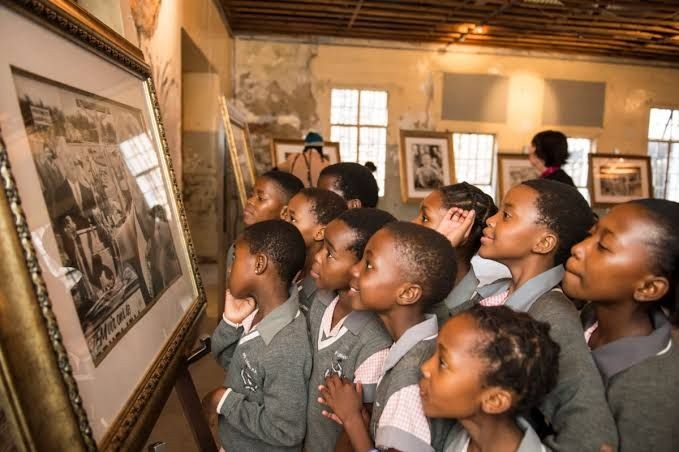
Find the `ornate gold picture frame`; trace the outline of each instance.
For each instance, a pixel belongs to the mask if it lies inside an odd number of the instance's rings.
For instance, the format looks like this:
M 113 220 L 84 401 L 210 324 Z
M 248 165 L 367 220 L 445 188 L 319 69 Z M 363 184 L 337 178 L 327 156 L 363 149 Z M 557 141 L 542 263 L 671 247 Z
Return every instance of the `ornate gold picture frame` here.
M 175 374 L 206 302 L 182 203 L 171 164 L 150 71 L 139 50 L 76 5 L 64 0 L 0 0 L 0 38 L 5 46 L 0 59 L 0 233 L 0 375 L 3 406 L 19 450 L 140 450 L 174 384 Z
M 256 173 L 250 135 L 247 123 L 244 115 L 228 102 L 224 96 L 220 96 L 220 105 L 229 155 L 233 166 L 240 201 L 244 209 L 248 197 L 253 190 L 256 179 Z

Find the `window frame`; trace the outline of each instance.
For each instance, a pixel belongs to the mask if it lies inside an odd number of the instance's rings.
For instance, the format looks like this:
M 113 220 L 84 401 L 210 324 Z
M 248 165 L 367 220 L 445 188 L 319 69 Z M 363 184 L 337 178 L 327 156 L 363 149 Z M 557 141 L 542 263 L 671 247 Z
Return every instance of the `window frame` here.
M 497 182 L 496 169 L 497 171 L 496 158 L 498 151 L 498 147 L 497 132 L 464 131 L 454 130 L 448 132 L 450 135 L 452 144 L 453 156 L 455 163 L 455 168 L 457 168 L 457 158 L 455 146 L 455 134 L 466 135 L 489 135 L 493 137 L 493 147 L 490 158 L 490 180 L 489 184 L 478 184 L 484 186 L 489 186 L 492 193 L 490 195 L 495 202 L 497 188 L 496 186 Z M 463 179 L 458 179 L 456 173 L 456 182 L 463 182 Z M 476 186 L 476 184 L 471 184 Z
M 649 144 L 652 143 L 667 144 L 667 160 L 664 175 L 664 183 L 662 195 L 662 199 L 668 199 L 668 190 L 670 171 L 670 164 L 672 153 L 673 144 L 679 146 L 679 136 L 676 140 L 656 139 L 650 137 L 650 120 L 652 110 L 671 110 L 672 112 L 670 118 L 675 114 L 679 116 L 679 105 L 654 105 L 648 108 L 646 124 L 647 124 L 646 137 L 646 151 L 645 155 L 651 158 L 649 154 Z M 655 198 L 656 179 L 653 173 L 653 166 L 651 160 L 651 168 L 652 190 L 653 195 Z
M 330 87 L 329 93 L 329 111 L 330 113 L 328 121 L 329 125 L 329 131 L 328 136 L 332 138 L 332 129 L 334 126 L 341 127 L 356 127 L 357 131 L 356 138 L 356 145 L 355 154 L 353 162 L 360 164 L 359 156 L 361 140 L 361 128 L 381 129 L 385 129 L 385 155 L 383 169 L 384 175 L 382 191 L 385 192 L 379 197 L 383 197 L 386 193 L 387 175 L 387 158 L 389 123 L 389 107 L 390 97 L 389 92 L 386 88 L 373 86 L 362 86 L 338 85 Z M 377 91 L 386 93 L 386 123 L 384 126 L 376 125 L 363 125 L 360 123 L 361 117 L 361 93 L 364 91 Z M 356 123 L 332 123 L 332 94 L 334 90 L 353 90 L 358 92 L 356 119 Z M 340 157 L 342 153 L 340 147 Z

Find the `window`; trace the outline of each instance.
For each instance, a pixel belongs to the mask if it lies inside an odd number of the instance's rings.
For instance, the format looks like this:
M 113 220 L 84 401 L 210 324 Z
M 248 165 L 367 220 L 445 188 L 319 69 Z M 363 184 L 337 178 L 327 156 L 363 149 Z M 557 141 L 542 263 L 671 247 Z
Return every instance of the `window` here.
M 648 139 L 648 153 L 650 157 L 654 189 L 654 197 L 667 199 L 679 202 L 679 110 L 652 108 L 650 112 Z
M 364 164 L 368 161 L 373 162 L 377 168 L 376 177 L 379 188 L 379 195 L 384 196 L 386 152 L 386 145 L 388 114 L 387 105 L 387 91 L 347 89 L 332 89 L 331 96 L 331 140 L 340 143 L 341 160 Z
M 567 139 L 568 143 L 569 157 L 567 162 L 562 169 L 571 176 L 575 185 L 588 202 L 590 201 L 588 186 L 588 158 L 592 145 L 592 140 L 587 138 L 569 137 Z
M 458 182 L 464 181 L 476 186 L 495 199 L 495 191 L 492 183 L 495 141 L 495 136 L 491 134 L 457 133 L 453 133 L 453 145 L 455 160 L 455 168 L 456 178 Z

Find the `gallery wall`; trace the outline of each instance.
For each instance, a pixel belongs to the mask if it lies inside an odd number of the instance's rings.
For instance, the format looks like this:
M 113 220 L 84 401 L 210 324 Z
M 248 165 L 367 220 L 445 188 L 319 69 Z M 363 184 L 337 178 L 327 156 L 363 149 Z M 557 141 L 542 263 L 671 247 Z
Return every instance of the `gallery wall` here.
M 389 115 L 387 143 L 386 194 L 379 204 L 401 218 L 409 218 L 416 214 L 416 206 L 401 204 L 398 158 L 399 129 L 424 129 L 446 131 L 495 133 L 499 151 L 520 152 L 538 130 L 556 126 L 568 135 L 596 139 L 598 152 L 645 154 L 649 107 L 654 106 L 679 106 L 679 70 L 645 64 L 620 63 L 609 60 L 557 55 L 549 56 L 489 49 L 451 48 L 444 51 L 437 47 L 325 38 L 313 41 L 279 37 L 259 37 L 238 36 L 235 42 L 235 97 L 240 107 L 248 112 L 257 162 L 261 170 L 269 166 L 269 137 L 299 138 L 310 129 L 319 130 L 328 140 L 330 135 L 330 94 L 332 87 L 367 88 L 387 90 Z M 500 75 L 508 78 L 506 121 L 500 123 L 442 120 L 442 96 L 443 76 L 447 73 Z M 606 83 L 602 127 L 567 126 L 542 123 L 545 78 Z

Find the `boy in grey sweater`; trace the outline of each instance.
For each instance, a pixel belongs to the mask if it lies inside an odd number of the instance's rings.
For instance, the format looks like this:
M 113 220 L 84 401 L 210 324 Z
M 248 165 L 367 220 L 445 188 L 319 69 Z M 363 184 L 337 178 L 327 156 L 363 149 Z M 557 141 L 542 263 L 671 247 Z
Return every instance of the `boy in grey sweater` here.
M 312 376 L 309 387 L 306 446 L 307 451 L 334 451 L 342 429 L 336 423 L 322 415 L 322 406 L 317 402 L 319 385 L 323 385 L 327 376 L 334 375 L 356 382 L 361 382 L 363 386 L 363 403 L 372 405 L 378 380 L 392 340 L 377 316 L 371 312 L 352 310 L 350 295 L 351 267 L 361 259 L 366 243 L 374 233 L 386 224 L 397 220 L 391 214 L 375 208 L 359 208 L 346 211 L 328 225 L 325 231 L 323 248 L 316 254 L 310 273 L 316 280 L 319 289 L 310 307 L 309 315 L 313 360 Z
M 394 449 L 404 452 L 425 452 L 439 449 L 446 437 L 437 435 L 444 432 L 434 427 L 423 411 L 419 390 L 420 366 L 433 353 L 438 330 L 436 316 L 425 314 L 426 309 L 445 298 L 452 288 L 456 268 L 454 248 L 446 238 L 433 230 L 411 223 L 398 222 L 388 224 L 374 235 L 367 244 L 362 260 L 353 267 L 350 293 L 353 310 L 372 311 L 376 313 L 395 342 L 390 349 L 379 377 L 371 416 L 362 410 L 361 386 L 333 375 L 326 379 L 325 386 L 321 388 L 322 400 L 333 412 L 323 412 L 326 416 L 341 421 L 354 449 L 358 451 L 365 451 L 375 447 L 386 450 Z
M 235 258 L 229 280 L 229 286 L 224 315 L 212 337 L 212 351 L 218 361 L 227 371 L 226 384 L 207 395 L 204 401 L 205 412 L 219 414 L 219 429 L 223 448 L 232 451 L 299 451 L 304 437 L 308 384 L 312 362 L 306 323 L 299 310 L 297 292 L 288 290 L 293 278 L 304 264 L 305 250 L 303 238 L 295 227 L 281 220 L 268 220 L 248 227 L 236 243 Z

